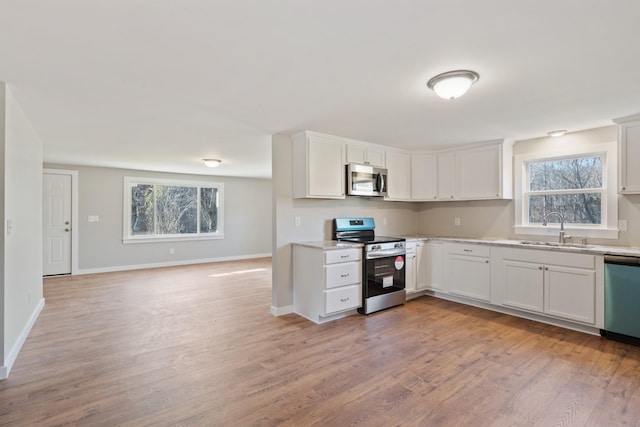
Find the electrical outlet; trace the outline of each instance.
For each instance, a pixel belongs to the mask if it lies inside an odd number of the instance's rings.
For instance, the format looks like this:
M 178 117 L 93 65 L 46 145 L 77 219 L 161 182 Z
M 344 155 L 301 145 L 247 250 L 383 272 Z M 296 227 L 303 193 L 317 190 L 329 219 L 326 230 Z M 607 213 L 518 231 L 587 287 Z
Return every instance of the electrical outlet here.
M 618 220 L 618 227 L 619 231 L 627 231 L 627 220 L 622 219 L 624 220 Z
M 169 254 L 175 254 L 175 252 L 174 248 L 170 248 L 169 250 Z
M 383 220 L 383 225 L 386 226 L 387 224 L 387 217 L 384 217 Z
M 461 225 L 461 221 L 459 217 L 455 217 L 454 220 L 454 224 L 455 226 L 459 226 Z
M 294 219 L 295 226 L 299 227 L 300 225 L 301 227 L 301 218 L 300 216 L 296 216 Z
M 27 303 L 30 304 L 31 304 L 31 293 L 29 290 L 27 293 Z

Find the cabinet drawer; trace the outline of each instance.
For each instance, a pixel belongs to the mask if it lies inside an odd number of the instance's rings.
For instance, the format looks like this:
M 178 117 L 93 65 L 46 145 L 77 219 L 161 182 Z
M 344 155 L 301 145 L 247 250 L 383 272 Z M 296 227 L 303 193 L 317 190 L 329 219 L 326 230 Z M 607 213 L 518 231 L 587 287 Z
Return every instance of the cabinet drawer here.
M 337 312 L 360 307 L 361 303 L 360 293 L 361 287 L 360 285 L 353 285 L 324 291 L 325 299 L 325 313 L 326 315 Z
M 329 250 L 324 252 L 325 259 L 324 260 L 324 264 L 330 264 L 360 260 L 362 251 L 360 248 L 349 248 L 351 249 Z
M 359 284 L 361 281 L 361 266 L 360 262 L 348 262 L 346 263 L 332 264 L 324 266 L 325 272 L 325 288 L 327 289 L 354 284 Z
M 478 245 L 472 245 L 457 244 L 453 245 L 450 245 L 448 249 L 448 253 L 453 254 L 459 254 L 464 255 L 486 257 L 490 257 L 490 253 L 491 249 L 490 246 Z

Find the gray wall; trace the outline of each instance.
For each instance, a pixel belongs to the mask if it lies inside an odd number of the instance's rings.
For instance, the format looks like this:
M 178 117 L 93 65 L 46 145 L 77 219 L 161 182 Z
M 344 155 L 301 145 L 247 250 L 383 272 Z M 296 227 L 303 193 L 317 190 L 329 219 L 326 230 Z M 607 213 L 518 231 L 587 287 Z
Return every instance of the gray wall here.
M 1 152 L 2 163 L 4 171 L 0 201 L 4 206 L 2 222 L 11 221 L 12 227 L 10 231 L 3 226 L 3 274 L 2 278 L 3 298 L 3 374 L 7 374 L 43 304 L 42 269 L 42 142 L 9 89 L 4 84 L 0 84 L 0 104 L 5 107 L 4 115 L 0 110 L 0 114 L 4 119 L 4 126 L 0 126 L 4 137 Z
M 271 255 L 271 180 L 197 175 L 173 174 L 121 169 L 66 165 L 48 165 L 44 168 L 78 170 L 79 222 L 75 228 L 79 234 L 79 273 L 99 272 L 158 265 L 183 264 L 200 261 L 245 258 Z M 125 176 L 220 182 L 224 183 L 224 239 L 123 244 L 123 180 Z M 99 215 L 99 222 L 87 222 L 88 215 Z M 170 248 L 174 248 L 174 254 L 170 254 Z
M 376 219 L 376 233 L 380 235 L 403 235 L 416 233 L 416 213 L 419 205 L 405 202 L 388 202 L 363 198 L 349 198 L 342 200 L 292 199 L 292 142 L 290 136 L 282 134 L 273 136 L 272 149 L 272 171 L 274 191 L 273 200 L 274 217 L 273 268 L 272 313 L 277 314 L 285 313 L 293 303 L 292 296 L 293 291 L 291 242 L 331 240 L 332 219 L 336 217 L 353 216 L 370 216 Z M 300 216 L 301 226 L 295 226 L 295 216 Z M 385 217 L 388 225 L 383 225 Z

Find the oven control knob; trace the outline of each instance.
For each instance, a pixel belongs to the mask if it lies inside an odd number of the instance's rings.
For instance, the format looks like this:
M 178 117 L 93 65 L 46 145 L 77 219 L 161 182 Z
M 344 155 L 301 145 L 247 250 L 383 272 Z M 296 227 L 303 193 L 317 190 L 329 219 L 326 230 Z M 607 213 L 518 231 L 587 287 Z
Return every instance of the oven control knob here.
M 397 243 L 393 246 L 396 248 L 402 248 L 404 247 L 403 243 Z

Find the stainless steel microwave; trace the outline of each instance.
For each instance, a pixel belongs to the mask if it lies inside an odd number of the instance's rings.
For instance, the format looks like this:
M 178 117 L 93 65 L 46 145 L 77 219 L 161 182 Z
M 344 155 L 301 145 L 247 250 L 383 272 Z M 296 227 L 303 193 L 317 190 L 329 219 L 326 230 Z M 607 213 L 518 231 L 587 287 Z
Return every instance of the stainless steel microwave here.
M 355 196 L 382 197 L 387 194 L 387 169 L 358 164 L 346 164 L 346 189 L 347 195 Z

